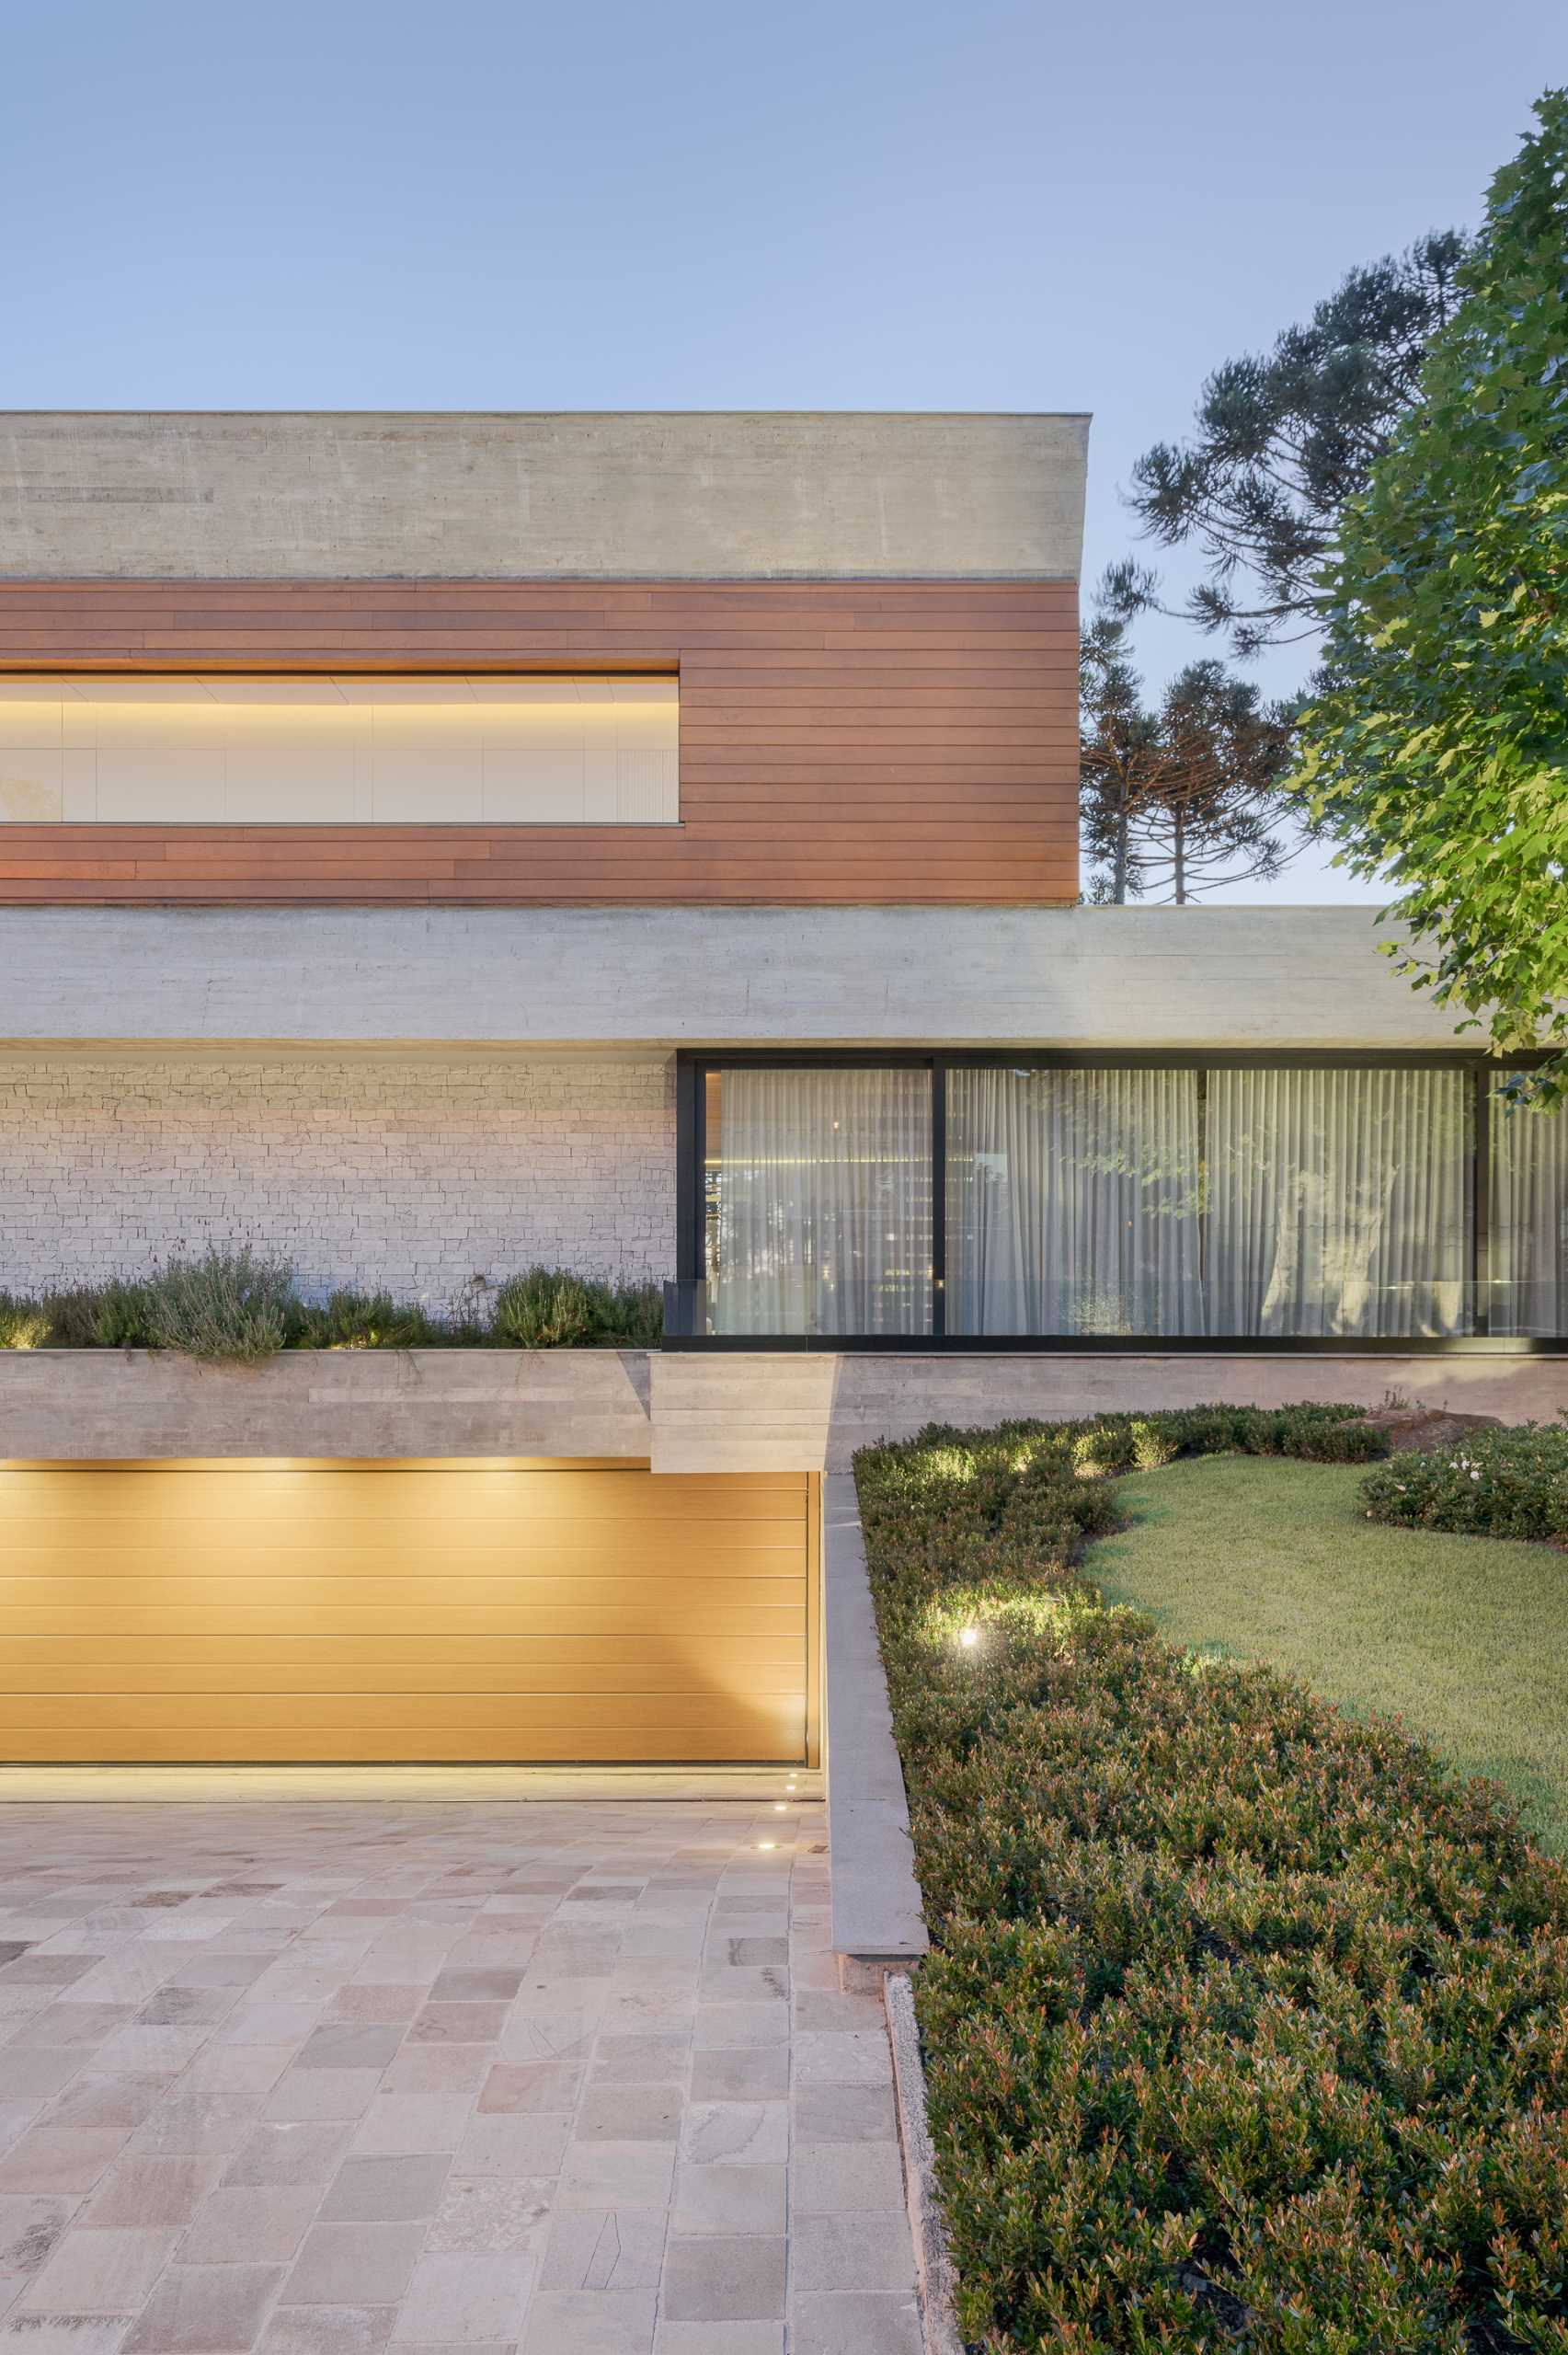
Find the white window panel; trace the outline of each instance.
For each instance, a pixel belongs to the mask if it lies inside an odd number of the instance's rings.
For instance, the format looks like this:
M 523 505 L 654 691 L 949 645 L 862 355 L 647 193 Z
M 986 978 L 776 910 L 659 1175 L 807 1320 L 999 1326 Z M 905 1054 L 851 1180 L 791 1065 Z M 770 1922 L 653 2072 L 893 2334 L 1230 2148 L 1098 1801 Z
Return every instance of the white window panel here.
M 97 819 L 101 822 L 137 823 L 220 823 L 224 821 L 224 781 L 222 755 L 206 749 L 171 745 L 159 749 L 101 748 L 97 752 Z
M 83 674 L 0 682 L 0 823 L 308 823 L 659 824 L 679 821 L 677 681 L 594 674 L 387 678 L 382 675 L 103 677 Z
M 63 816 L 63 755 L 60 748 L 22 748 L 0 747 L 0 822 L 32 824 L 58 821 Z

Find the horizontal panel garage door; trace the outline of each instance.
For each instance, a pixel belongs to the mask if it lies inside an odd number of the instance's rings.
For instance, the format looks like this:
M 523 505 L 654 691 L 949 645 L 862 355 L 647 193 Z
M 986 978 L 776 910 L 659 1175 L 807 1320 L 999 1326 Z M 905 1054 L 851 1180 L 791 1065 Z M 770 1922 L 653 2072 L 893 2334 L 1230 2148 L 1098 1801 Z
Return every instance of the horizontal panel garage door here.
M 814 1627 L 811 1484 L 806 1476 L 656 1476 L 637 1466 L 235 1465 L 7 1468 L 0 1481 L 0 1759 L 21 1762 L 799 1761 L 807 1756 Z

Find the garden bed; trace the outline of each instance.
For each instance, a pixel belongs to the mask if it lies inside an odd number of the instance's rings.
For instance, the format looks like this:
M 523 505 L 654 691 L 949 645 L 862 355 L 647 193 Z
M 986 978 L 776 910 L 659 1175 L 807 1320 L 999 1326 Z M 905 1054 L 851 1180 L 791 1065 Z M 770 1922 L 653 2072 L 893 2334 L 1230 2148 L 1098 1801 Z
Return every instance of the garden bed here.
M 1077 1566 L 1084 1544 L 1121 1518 L 1112 1474 L 1181 1453 L 1234 1450 L 1359 1461 L 1386 1444 L 1359 1417 L 1299 1408 L 1281 1414 L 1225 1410 L 969 1433 L 938 1431 L 858 1458 L 862 1517 L 933 1949 L 918 1987 L 934 2135 L 967 2336 L 986 2349 L 1396 2350 L 1490 2355 L 1563 2344 L 1568 2317 L 1561 2223 L 1568 2183 L 1568 1878 L 1526 1838 L 1500 1791 L 1448 1776 L 1431 1752 L 1386 1722 L 1357 1723 L 1270 1669 L 1185 1656 L 1139 1614 L 1107 1604 Z

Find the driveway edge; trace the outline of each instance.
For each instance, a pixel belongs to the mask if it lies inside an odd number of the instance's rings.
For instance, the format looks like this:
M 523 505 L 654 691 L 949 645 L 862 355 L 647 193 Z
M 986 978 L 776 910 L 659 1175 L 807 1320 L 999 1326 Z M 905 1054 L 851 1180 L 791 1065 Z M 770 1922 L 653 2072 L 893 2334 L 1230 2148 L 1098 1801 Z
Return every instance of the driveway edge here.
M 909 2213 L 914 2247 L 926 2355 L 966 2355 L 955 2316 L 953 2296 L 954 2269 L 938 2189 L 927 2112 L 926 2087 L 911 1982 L 907 1973 L 891 1972 L 884 1980 L 884 1997 L 893 2062 L 896 2104 Z
M 907 1970 L 918 1964 L 930 1947 L 914 1864 L 904 1778 L 893 1734 L 887 1685 L 877 1637 L 854 1481 L 851 1475 L 829 1475 L 824 1481 L 824 1596 L 829 1843 L 831 1860 L 830 1935 L 845 1984 L 876 1985 L 887 1970 Z

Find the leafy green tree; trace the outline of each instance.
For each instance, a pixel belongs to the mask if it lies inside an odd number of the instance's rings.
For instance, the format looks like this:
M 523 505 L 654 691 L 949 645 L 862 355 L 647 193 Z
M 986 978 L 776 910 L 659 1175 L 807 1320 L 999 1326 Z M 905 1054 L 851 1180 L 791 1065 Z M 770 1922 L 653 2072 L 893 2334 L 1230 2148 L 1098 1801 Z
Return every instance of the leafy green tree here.
M 1279 785 L 1292 756 L 1292 718 L 1286 706 L 1264 704 L 1255 686 L 1212 660 L 1189 664 L 1172 679 L 1158 705 L 1150 708 L 1128 645 L 1129 624 L 1110 603 L 1128 570 L 1117 567 L 1103 587 L 1101 603 L 1084 634 L 1081 672 L 1081 811 L 1083 845 L 1092 864 L 1092 897 L 1103 902 L 1152 897 L 1185 904 L 1212 888 L 1276 877 L 1289 855 L 1271 826 L 1277 812 Z
M 1179 445 L 1158 443 L 1135 466 L 1129 501 L 1150 536 L 1166 547 L 1191 545 L 1201 554 L 1207 574 L 1181 612 L 1207 632 L 1230 632 L 1235 652 L 1243 659 L 1267 643 L 1311 635 L 1319 623 L 1321 569 L 1333 548 L 1341 509 L 1366 488 L 1368 473 L 1417 395 L 1422 361 L 1429 338 L 1453 313 L 1465 239 L 1449 231 L 1426 236 L 1402 254 L 1352 270 L 1306 323 L 1284 331 L 1270 351 L 1227 362 L 1206 382 L 1197 403 L 1193 437 Z M 1127 578 L 1128 611 L 1159 602 L 1151 575 Z
M 1499 1051 L 1542 1045 L 1553 1051 L 1550 1068 L 1526 1092 L 1553 1102 L 1568 1092 L 1568 91 L 1551 90 L 1536 108 L 1539 126 L 1492 184 L 1482 236 L 1459 272 L 1461 304 L 1431 342 L 1420 396 L 1341 522 L 1337 557 L 1325 572 L 1325 688 L 1305 716 L 1299 777 L 1315 826 L 1342 844 L 1341 862 L 1365 879 L 1391 878 L 1398 894 L 1391 910 L 1419 945 L 1400 950 L 1400 970 L 1487 1028 Z

